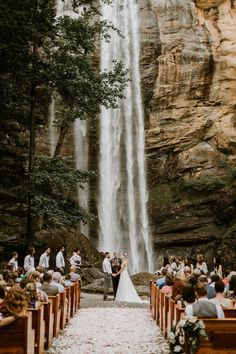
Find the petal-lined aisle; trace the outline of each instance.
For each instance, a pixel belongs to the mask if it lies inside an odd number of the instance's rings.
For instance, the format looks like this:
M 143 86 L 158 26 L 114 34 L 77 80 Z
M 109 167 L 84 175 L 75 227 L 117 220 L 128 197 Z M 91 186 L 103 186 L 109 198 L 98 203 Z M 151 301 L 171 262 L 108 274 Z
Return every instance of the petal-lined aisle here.
M 146 308 L 122 308 L 112 307 L 110 308 L 87 308 L 81 309 L 77 315 L 72 319 L 67 327 L 54 343 L 49 354 L 155 354 L 169 354 L 168 346 L 155 322 L 151 319 L 150 310 Z

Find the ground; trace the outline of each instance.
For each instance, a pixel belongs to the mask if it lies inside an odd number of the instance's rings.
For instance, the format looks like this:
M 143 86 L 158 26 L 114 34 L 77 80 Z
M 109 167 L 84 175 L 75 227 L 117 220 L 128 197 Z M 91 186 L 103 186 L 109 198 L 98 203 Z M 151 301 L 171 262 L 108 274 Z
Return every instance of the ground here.
M 168 354 L 169 350 L 168 345 L 161 333 L 159 328 L 151 317 L 149 306 L 147 303 L 137 304 L 117 303 L 111 300 L 106 302 L 102 301 L 102 295 L 86 294 L 82 294 L 81 304 L 81 308 L 74 318 L 70 320 L 66 328 L 54 342 L 52 347 L 48 353 L 53 354 Z

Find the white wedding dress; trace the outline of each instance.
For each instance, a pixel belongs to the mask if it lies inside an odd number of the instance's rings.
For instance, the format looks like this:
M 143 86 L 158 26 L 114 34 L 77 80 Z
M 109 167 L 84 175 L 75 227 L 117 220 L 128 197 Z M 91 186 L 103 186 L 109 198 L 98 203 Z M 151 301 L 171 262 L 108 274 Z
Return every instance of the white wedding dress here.
M 127 263 L 123 271 L 121 272 L 120 277 L 119 283 L 116 295 L 115 301 L 132 302 L 138 303 L 142 303 L 143 302 L 138 295 L 138 294 L 132 282 L 127 270 Z

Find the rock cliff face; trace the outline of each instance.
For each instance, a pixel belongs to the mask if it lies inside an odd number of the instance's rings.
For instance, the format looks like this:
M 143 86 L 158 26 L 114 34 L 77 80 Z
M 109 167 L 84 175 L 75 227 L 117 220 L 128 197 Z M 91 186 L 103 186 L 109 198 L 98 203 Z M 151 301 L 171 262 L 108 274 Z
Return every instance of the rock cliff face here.
M 236 1 L 215 0 L 217 1 L 153 0 L 140 2 L 142 25 L 142 57 L 143 89 L 146 106 L 146 137 L 149 179 L 151 221 L 156 254 L 171 253 L 194 255 L 197 250 L 204 250 L 209 258 L 217 251 L 222 255 L 231 243 L 228 238 L 228 231 L 232 235 L 232 227 L 234 228 L 236 204 L 234 181 L 228 177 L 228 182 L 207 189 L 204 183 L 224 179 L 229 176 L 236 157 L 236 32 Z M 188 189 L 180 187 L 180 179 L 191 181 L 199 177 L 198 193 L 192 193 L 189 182 Z

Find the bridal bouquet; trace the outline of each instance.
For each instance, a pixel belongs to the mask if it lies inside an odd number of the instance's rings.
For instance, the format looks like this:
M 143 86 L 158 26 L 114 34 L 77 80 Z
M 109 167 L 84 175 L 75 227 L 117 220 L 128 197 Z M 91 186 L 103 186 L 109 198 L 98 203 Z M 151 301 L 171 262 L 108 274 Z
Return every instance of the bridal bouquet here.
M 171 331 L 169 336 L 170 348 L 170 354 L 185 354 L 184 344 L 185 346 L 185 341 L 186 335 L 189 345 L 189 353 L 194 354 L 198 351 L 200 344 L 200 336 L 208 337 L 205 331 L 205 327 L 204 322 L 196 317 L 187 317 L 180 320 L 177 324 Z

